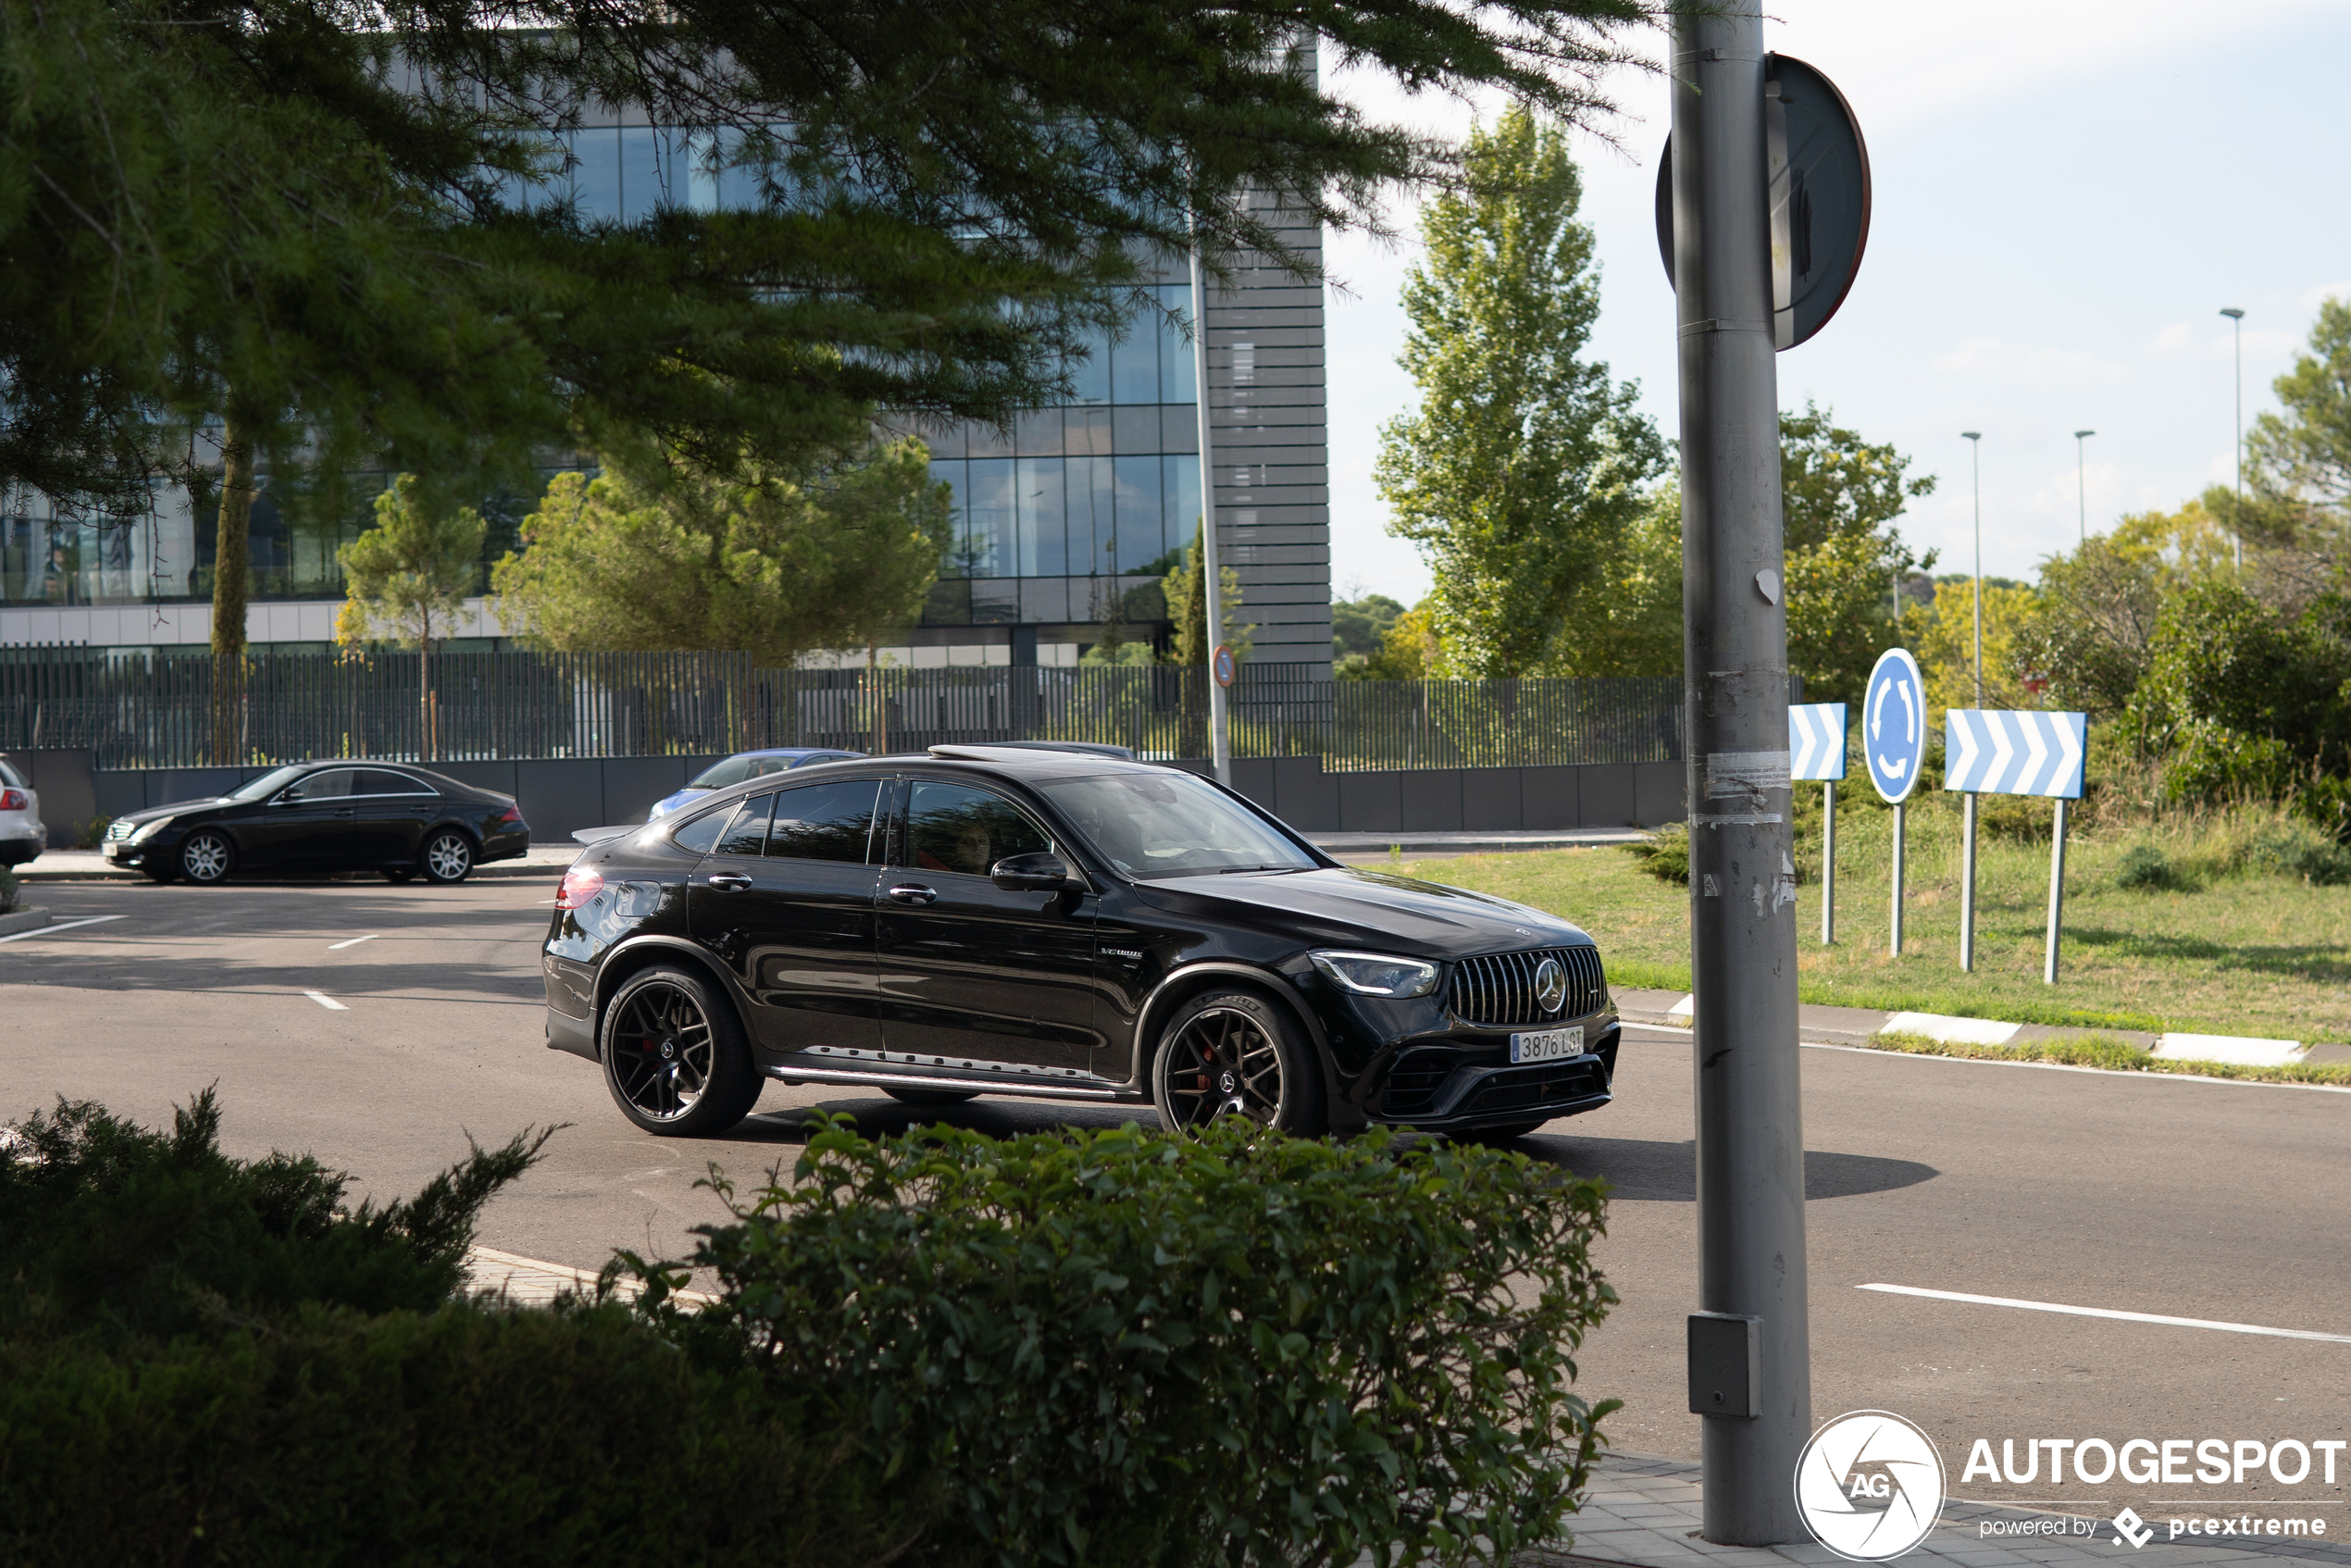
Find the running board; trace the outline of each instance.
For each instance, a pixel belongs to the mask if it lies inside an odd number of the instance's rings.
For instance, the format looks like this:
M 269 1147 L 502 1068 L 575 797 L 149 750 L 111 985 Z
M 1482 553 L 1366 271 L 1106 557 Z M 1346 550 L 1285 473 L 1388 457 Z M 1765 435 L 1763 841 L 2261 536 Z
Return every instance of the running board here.
M 769 1065 L 763 1069 L 765 1075 L 788 1084 L 815 1084 L 884 1089 L 894 1087 L 982 1094 L 1000 1094 L 1028 1098 L 1048 1098 L 1109 1103 L 1146 1103 L 1141 1094 L 1117 1089 L 1066 1086 L 1030 1076 L 987 1079 Z

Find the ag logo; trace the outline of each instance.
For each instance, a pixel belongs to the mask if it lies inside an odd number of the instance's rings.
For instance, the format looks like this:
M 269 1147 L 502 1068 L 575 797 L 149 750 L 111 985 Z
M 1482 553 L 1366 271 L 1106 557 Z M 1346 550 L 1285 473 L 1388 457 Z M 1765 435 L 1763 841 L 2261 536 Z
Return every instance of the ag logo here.
M 1945 1498 L 1945 1475 L 1938 1452 L 1924 1433 L 1903 1418 L 1883 1412 L 1857 1412 L 1839 1417 L 1816 1431 L 1799 1459 L 1794 1486 L 1799 1512 L 1817 1539 L 1836 1555 L 1854 1561 L 1879 1562 L 1918 1547 L 1937 1522 Z

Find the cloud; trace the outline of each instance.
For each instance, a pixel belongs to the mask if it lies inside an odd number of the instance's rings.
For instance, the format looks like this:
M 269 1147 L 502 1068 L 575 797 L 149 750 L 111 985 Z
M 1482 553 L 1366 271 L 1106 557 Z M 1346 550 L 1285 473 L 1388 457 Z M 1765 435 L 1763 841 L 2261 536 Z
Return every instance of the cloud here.
M 2084 350 L 2042 347 L 2009 342 L 1996 337 L 1982 336 L 1966 340 L 1955 349 L 1934 359 L 1934 369 L 1950 373 L 1996 375 L 2009 380 L 2048 380 L 2119 377 L 2126 367 Z
M 2161 329 L 2147 346 L 2152 353 L 2172 353 L 2187 349 L 2193 345 L 2196 331 L 2188 323 L 2172 323 Z
M 2305 291 L 2299 297 L 2298 303 L 2305 310 L 2313 311 L 2330 299 L 2351 301 L 2351 280 L 2316 286 Z

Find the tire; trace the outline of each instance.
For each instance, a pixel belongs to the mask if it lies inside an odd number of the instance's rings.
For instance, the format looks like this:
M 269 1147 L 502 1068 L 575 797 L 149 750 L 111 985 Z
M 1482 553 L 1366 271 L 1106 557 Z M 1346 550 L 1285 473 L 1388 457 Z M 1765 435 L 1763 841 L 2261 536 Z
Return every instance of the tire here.
M 235 870 L 236 853 L 234 846 L 226 834 L 217 829 L 205 828 L 190 835 L 180 845 L 175 857 L 177 874 L 193 885 L 210 886 L 226 882 Z
M 884 1086 L 884 1092 L 891 1098 L 910 1106 L 936 1107 L 960 1103 L 977 1098 L 978 1091 L 950 1090 L 923 1088 L 901 1088 Z
M 1288 1010 L 1257 991 L 1234 989 L 1211 991 L 1182 1005 L 1161 1033 L 1152 1059 L 1151 1090 L 1163 1125 L 1171 1130 L 1193 1131 L 1222 1115 L 1236 1114 L 1296 1136 L 1319 1137 L 1327 1129 L 1317 1053 Z
M 605 1010 L 599 1046 L 607 1087 L 619 1109 L 638 1128 L 658 1136 L 709 1136 L 730 1130 L 749 1114 L 763 1089 L 740 1022 L 731 1006 L 705 977 L 680 967 L 658 966 L 629 977 L 615 993 Z
M 383 875 L 387 881 L 397 884 L 404 884 L 413 880 L 417 873 L 414 866 L 384 869 Z
M 476 849 L 471 837 L 458 828 L 443 828 L 428 834 L 418 852 L 417 869 L 428 881 L 444 886 L 464 882 L 474 867 Z

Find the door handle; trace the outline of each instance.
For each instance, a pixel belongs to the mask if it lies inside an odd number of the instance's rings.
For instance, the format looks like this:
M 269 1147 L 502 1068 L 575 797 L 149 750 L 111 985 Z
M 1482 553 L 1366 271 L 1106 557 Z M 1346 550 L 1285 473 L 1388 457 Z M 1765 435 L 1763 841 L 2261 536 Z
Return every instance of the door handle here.
M 745 875 L 730 873 L 719 873 L 709 876 L 706 879 L 707 885 L 715 890 L 723 891 L 740 891 L 748 890 L 752 885 L 752 878 Z
M 894 887 L 889 890 L 889 895 L 893 901 L 909 904 L 929 904 L 937 900 L 936 890 L 927 886 L 909 884 Z
M 348 818 L 355 816 L 355 808 L 343 808 L 336 812 L 335 815 L 340 818 Z

